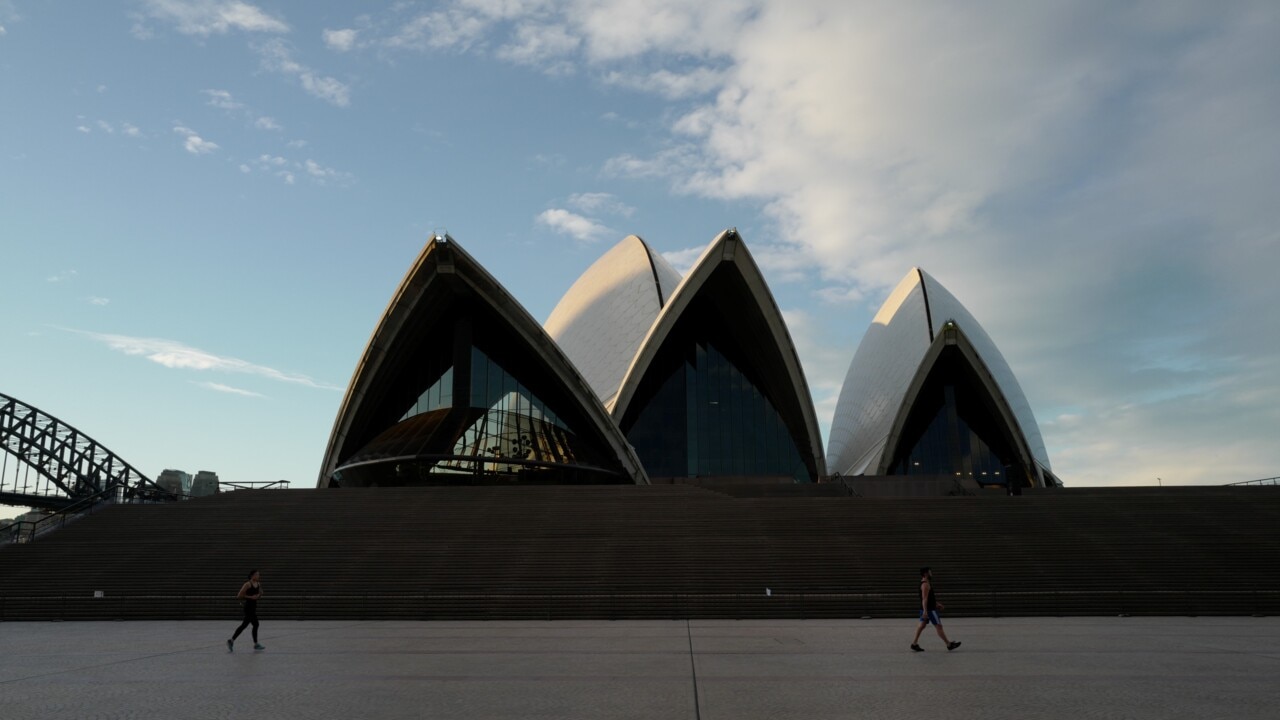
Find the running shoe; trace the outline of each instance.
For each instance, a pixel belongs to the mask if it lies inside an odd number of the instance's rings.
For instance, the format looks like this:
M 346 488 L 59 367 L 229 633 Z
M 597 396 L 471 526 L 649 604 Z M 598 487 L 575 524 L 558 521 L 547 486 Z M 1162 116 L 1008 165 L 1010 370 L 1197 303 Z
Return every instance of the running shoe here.
M 255 643 L 254 648 L 254 650 L 266 650 L 265 646 L 257 643 Z M 958 645 L 958 642 L 954 644 Z
M 952 641 L 947 646 L 947 650 L 949 651 L 953 650 L 957 648 L 961 645 L 961 641 Z
M 917 652 L 922 652 L 925 650 L 922 648 L 917 644 L 912 644 L 910 647 L 911 650 Z
M 230 639 L 229 638 L 226 642 L 226 643 L 228 650 L 229 653 L 234 652 L 233 647 L 234 641 Z

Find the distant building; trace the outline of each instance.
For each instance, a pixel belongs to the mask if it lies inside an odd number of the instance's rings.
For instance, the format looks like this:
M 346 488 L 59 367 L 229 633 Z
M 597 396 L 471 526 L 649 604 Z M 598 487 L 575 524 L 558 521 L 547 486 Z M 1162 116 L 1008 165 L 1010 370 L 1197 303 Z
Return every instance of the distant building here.
M 216 494 L 220 491 L 218 475 L 214 472 L 202 470 L 196 473 L 192 482 L 190 493 L 193 497 L 201 497 Z
M 173 469 L 165 469 L 157 478 L 156 483 L 167 492 L 177 495 L 186 495 L 190 493 L 192 482 L 192 476 L 185 472 Z

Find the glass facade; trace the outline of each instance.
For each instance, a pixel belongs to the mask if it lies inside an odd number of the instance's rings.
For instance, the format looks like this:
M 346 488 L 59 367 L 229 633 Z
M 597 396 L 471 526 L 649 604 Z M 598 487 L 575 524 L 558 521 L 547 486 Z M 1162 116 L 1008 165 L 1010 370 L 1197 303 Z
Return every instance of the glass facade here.
M 766 391 L 758 373 L 751 372 L 750 354 L 722 330 L 723 319 L 696 318 L 698 314 L 692 307 L 673 331 L 649 369 L 624 420 L 623 429 L 651 478 L 678 477 L 749 476 L 789 477 L 798 482 L 811 482 L 814 478 L 784 420 Z
M 435 372 L 420 372 L 415 376 L 429 387 L 417 394 L 397 422 L 363 447 L 337 473 L 343 484 L 445 484 L 482 478 L 528 482 L 552 481 L 549 475 L 556 475 L 556 481 L 610 481 L 601 477 L 610 465 L 598 450 L 589 447 L 547 403 L 475 345 L 462 348 L 469 361 L 463 368 L 442 365 L 452 353 L 451 347 L 439 347 L 416 368 L 431 367 Z
M 951 475 L 972 479 L 982 485 L 1026 484 L 1027 471 L 1017 459 L 1010 433 L 976 374 L 958 348 L 949 347 L 942 352 L 921 389 L 904 425 L 889 473 L 897 475 Z

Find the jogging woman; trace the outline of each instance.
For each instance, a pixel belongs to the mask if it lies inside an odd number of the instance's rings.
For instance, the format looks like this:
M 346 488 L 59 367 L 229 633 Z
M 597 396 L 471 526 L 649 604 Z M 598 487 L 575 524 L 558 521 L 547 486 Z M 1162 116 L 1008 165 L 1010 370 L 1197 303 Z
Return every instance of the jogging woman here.
M 266 647 L 258 643 L 259 622 L 256 608 L 258 599 L 262 596 L 260 581 L 260 574 L 256 569 L 248 574 L 248 579 L 242 586 L 237 596 L 242 603 L 243 609 L 243 620 L 230 639 L 226 641 L 229 653 L 234 651 L 234 642 L 247 626 L 252 625 L 252 635 L 254 642 L 254 650 L 262 650 Z

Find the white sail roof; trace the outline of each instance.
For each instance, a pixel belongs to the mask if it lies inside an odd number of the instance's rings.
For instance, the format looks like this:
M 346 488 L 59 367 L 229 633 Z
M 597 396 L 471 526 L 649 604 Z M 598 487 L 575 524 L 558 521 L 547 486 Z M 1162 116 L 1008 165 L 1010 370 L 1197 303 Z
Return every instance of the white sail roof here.
M 1028 402 L 1010 367 L 986 332 L 968 310 L 934 278 L 918 268 L 910 270 L 879 310 L 851 361 L 834 414 L 827 451 L 828 468 L 845 475 L 878 474 L 882 469 L 888 437 L 899 414 L 908 410 L 903 405 L 911 385 L 939 331 L 946 322 L 954 322 L 969 341 L 1011 410 L 1033 459 L 1046 471 L 1050 467 L 1044 443 Z
M 653 252 L 641 238 L 632 234 L 619 242 L 586 270 L 564 295 L 544 324 L 544 328 L 574 364 L 604 404 L 610 405 L 635 354 L 666 301 L 682 277 L 664 258 Z

